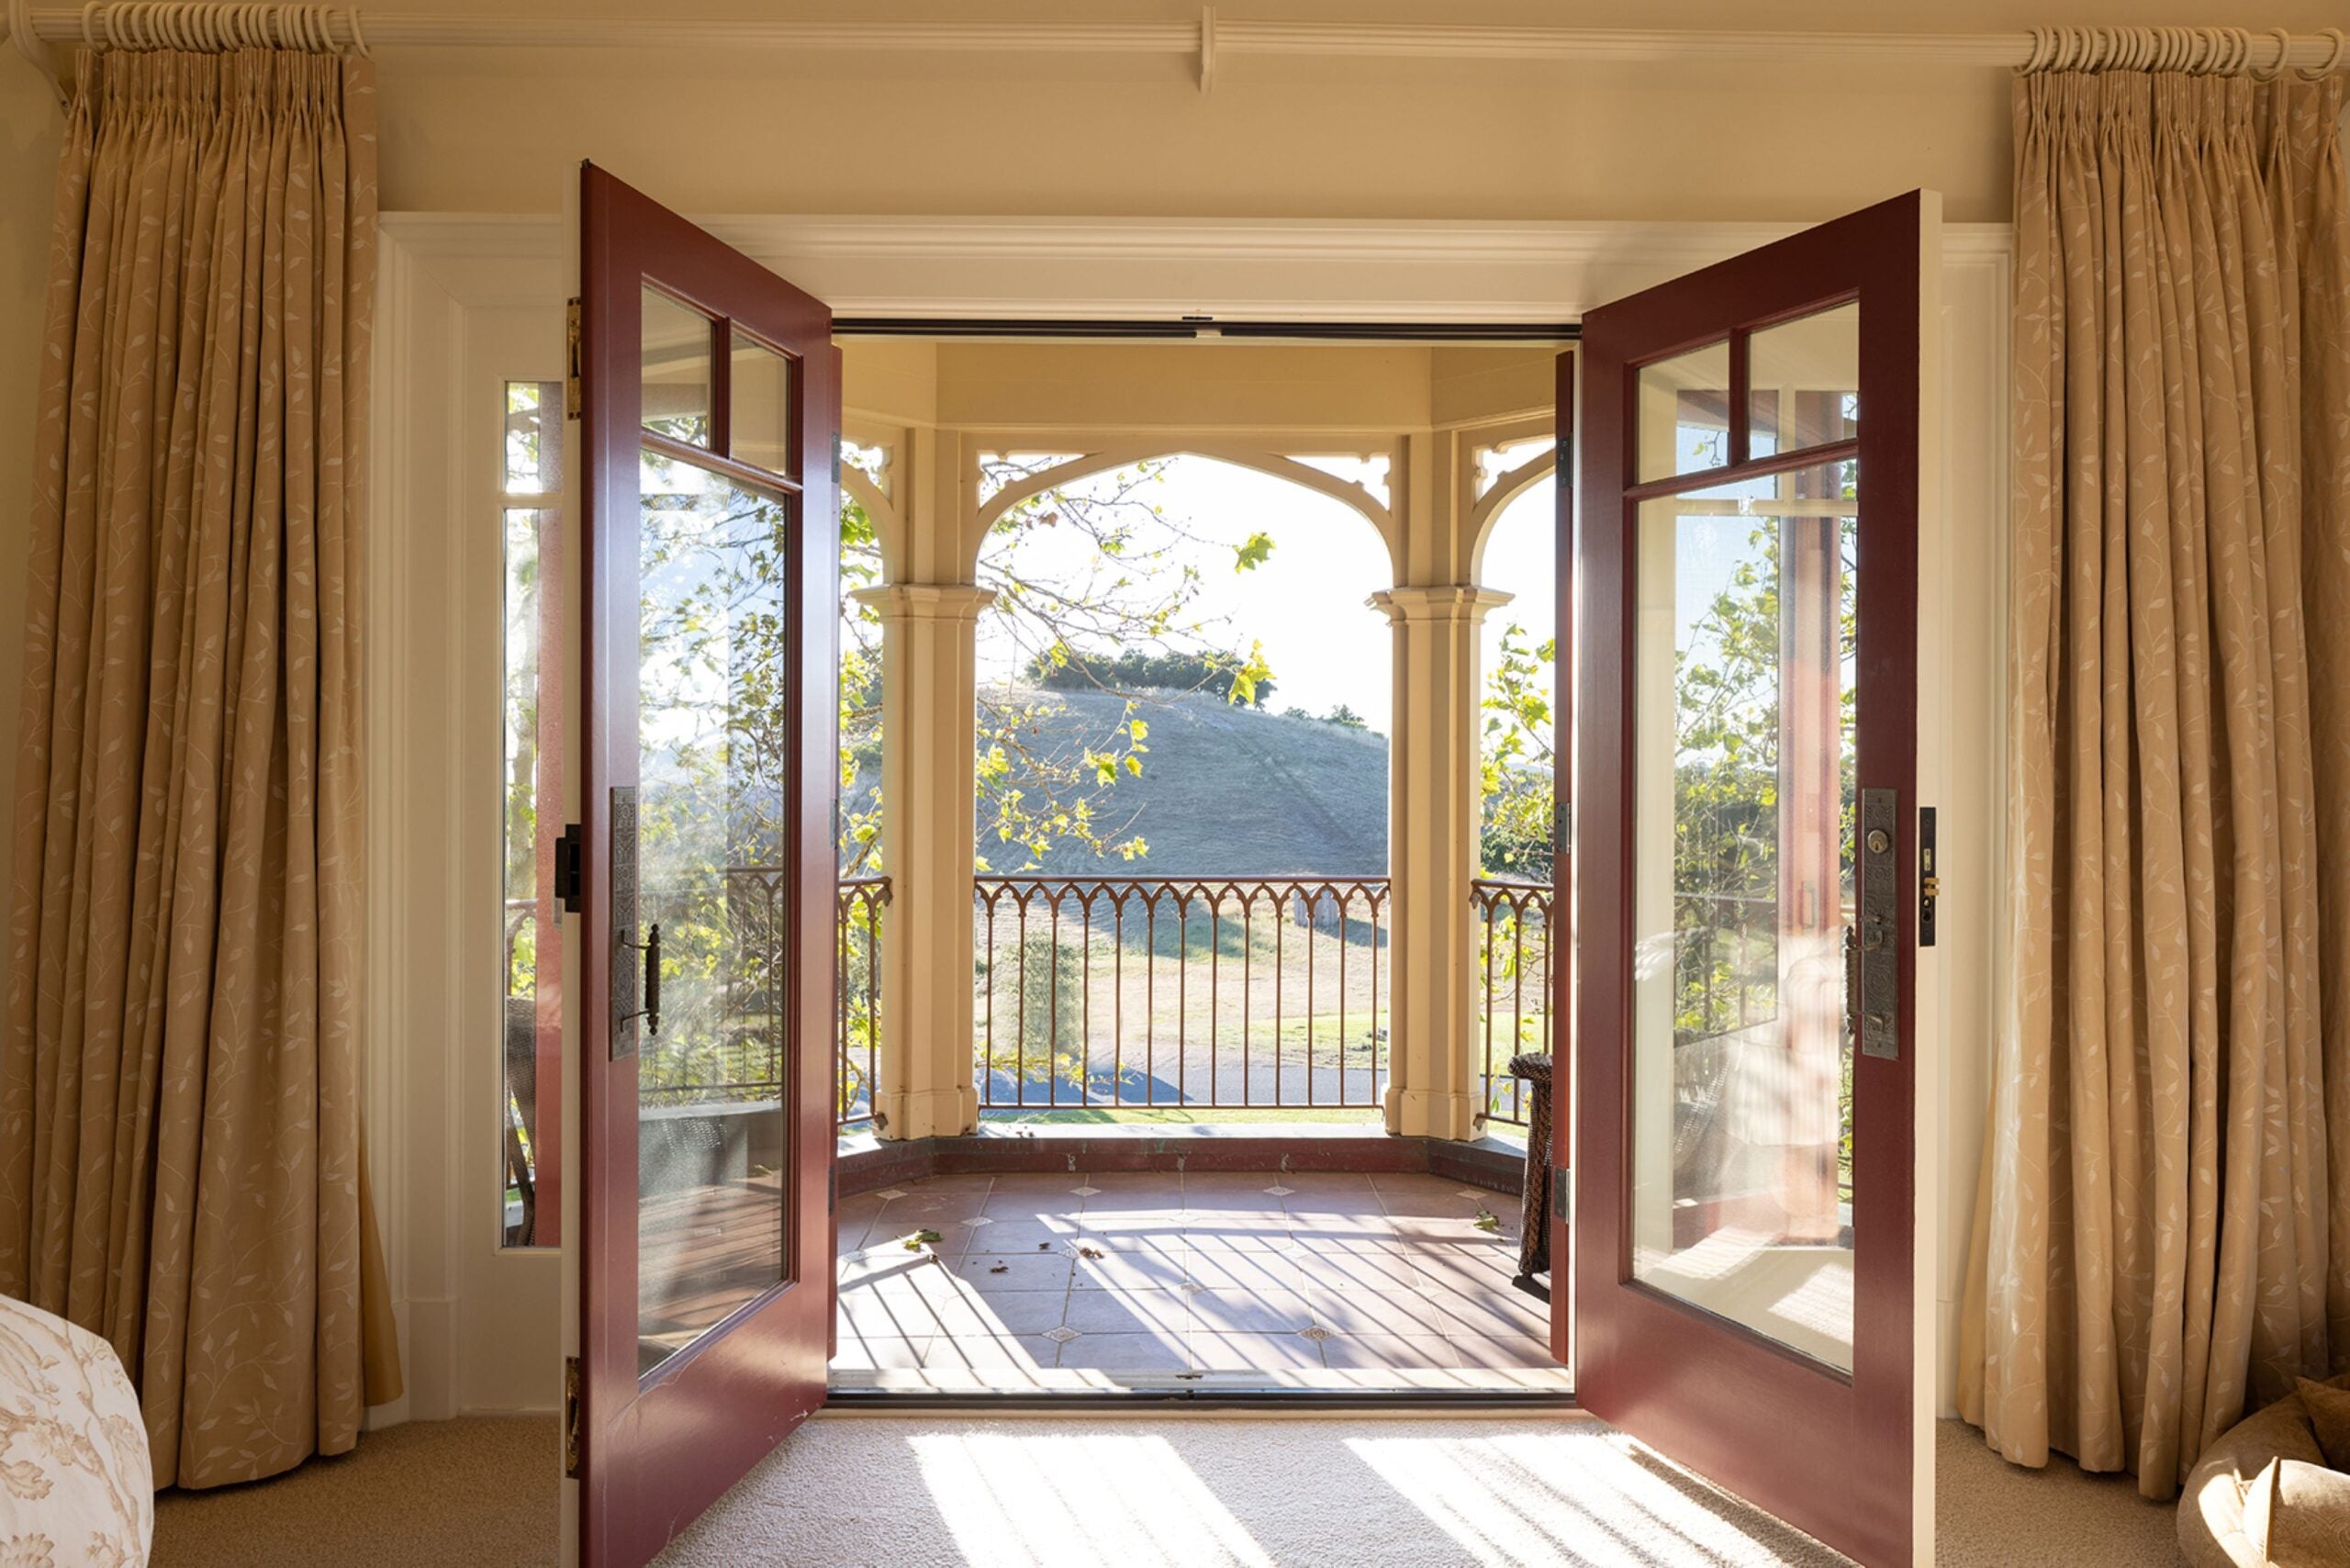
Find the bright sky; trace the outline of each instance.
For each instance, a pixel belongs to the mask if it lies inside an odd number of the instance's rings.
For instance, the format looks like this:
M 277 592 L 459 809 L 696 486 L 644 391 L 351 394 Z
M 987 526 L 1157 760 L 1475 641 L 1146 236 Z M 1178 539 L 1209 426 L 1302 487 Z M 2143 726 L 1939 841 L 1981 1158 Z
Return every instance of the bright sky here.
M 1270 708 L 1301 707 L 1319 716 L 1343 702 L 1380 733 L 1391 733 L 1392 631 L 1385 616 L 1367 602 L 1370 595 L 1393 585 L 1386 547 L 1367 520 L 1344 503 L 1276 476 L 1188 454 L 1169 463 L 1165 482 L 1151 493 L 1165 513 L 1209 543 L 1199 551 L 1203 587 L 1193 606 L 1197 616 L 1224 623 L 1210 637 L 1245 650 L 1248 640 L 1260 641 L 1277 683 Z M 1497 521 L 1485 559 L 1484 581 L 1518 596 L 1493 617 L 1486 631 L 1489 659 L 1506 620 L 1525 626 L 1535 643 L 1550 634 L 1554 592 L 1551 484 L 1546 479 L 1515 499 Z M 1078 572 L 1092 551 L 1090 540 L 1071 530 L 1032 532 L 1022 541 L 1023 558 L 1058 576 Z M 979 652 L 981 682 L 999 682 L 1011 676 L 1016 656 L 1006 640 L 983 636 Z M 1235 571 L 1233 550 L 1259 530 L 1275 542 L 1270 557 L 1248 572 Z

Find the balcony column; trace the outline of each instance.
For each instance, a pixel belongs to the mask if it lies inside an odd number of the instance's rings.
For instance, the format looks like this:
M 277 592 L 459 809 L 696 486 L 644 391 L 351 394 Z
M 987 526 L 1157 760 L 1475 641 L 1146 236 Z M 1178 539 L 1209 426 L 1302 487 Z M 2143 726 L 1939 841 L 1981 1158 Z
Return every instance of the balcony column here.
M 1453 1138 L 1472 1137 L 1479 1097 L 1475 1091 L 1476 927 L 1472 887 L 1479 864 L 1480 630 L 1486 615 L 1514 596 L 1465 584 L 1395 588 L 1371 599 L 1388 615 L 1395 634 L 1389 862 L 1393 891 L 1389 1085 L 1383 1107 L 1387 1129 L 1395 1135 Z
M 883 624 L 882 839 L 891 887 L 880 953 L 880 1033 L 876 1103 L 877 1132 L 890 1139 L 952 1136 L 976 1130 L 977 1099 L 972 1078 L 975 672 L 975 622 L 994 593 L 967 583 L 904 582 L 859 591 L 854 597 L 878 612 Z

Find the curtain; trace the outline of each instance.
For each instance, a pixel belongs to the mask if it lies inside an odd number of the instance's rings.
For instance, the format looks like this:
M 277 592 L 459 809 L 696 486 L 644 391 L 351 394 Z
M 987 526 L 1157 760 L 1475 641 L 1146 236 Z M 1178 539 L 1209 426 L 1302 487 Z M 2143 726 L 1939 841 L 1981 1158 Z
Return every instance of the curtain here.
M 1962 1322 L 1962 1411 L 2008 1459 L 2037 1466 L 2057 1449 L 2088 1469 L 2133 1471 L 2145 1495 L 2170 1496 L 2202 1450 L 2250 1408 L 2350 1363 L 2350 226 L 2337 126 L 2344 84 L 2177 75 L 2053 73 L 2019 77 L 2016 92 L 2015 466 L 2009 725 L 2009 960 L 2014 992 L 1992 1056 L 1994 1092 Z
M 158 1484 L 201 1487 L 260 1477 L 353 1445 L 365 1404 L 397 1394 L 397 1373 L 363 1178 L 358 1078 L 362 875 L 358 596 L 376 196 L 372 75 L 363 61 L 259 50 L 85 54 L 58 178 L 35 456 L 25 677 L 15 801 L 7 1012 L 0 1046 L 0 1288 L 104 1336 L 137 1380 Z

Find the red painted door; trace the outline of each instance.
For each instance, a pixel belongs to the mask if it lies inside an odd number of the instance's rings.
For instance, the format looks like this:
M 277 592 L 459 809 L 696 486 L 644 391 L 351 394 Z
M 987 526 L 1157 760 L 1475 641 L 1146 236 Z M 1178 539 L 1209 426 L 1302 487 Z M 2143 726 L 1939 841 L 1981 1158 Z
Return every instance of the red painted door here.
M 1917 621 L 1923 325 L 1932 297 L 1937 202 L 1913 193 L 1591 312 L 1583 322 L 1580 666 L 1575 1324 L 1578 1396 L 1589 1409 L 1839 1549 L 1874 1565 L 1913 1561 L 1913 1481 L 1929 1459 L 1917 1379 L 1920 1357 L 1915 1004 Z
M 828 308 L 599 169 L 583 167 L 579 352 L 588 524 L 584 599 L 586 902 L 582 1074 L 580 1526 L 584 1562 L 629 1568 L 645 1562 L 823 1401 L 834 1301 L 831 1223 L 834 855 L 830 808 L 835 754 L 838 369 Z

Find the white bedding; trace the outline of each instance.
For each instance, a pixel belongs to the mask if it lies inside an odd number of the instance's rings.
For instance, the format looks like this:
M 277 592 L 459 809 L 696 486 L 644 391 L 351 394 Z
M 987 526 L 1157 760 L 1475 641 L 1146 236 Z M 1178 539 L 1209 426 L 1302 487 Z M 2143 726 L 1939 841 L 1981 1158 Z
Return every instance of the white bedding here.
M 0 1563 L 37 1568 L 144 1564 L 149 1559 L 153 1524 L 153 1483 L 148 1441 L 136 1394 L 111 1347 L 102 1338 L 24 1303 L 0 1295 Z

